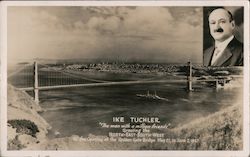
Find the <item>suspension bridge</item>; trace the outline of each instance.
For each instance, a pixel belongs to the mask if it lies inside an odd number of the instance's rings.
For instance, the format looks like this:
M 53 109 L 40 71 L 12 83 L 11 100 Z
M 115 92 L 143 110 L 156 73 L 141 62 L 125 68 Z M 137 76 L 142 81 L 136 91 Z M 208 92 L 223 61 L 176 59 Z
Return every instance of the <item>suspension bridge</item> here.
M 62 88 L 85 87 L 107 86 L 114 85 L 122 85 L 137 84 L 156 83 L 160 83 L 183 82 L 187 82 L 187 87 L 188 91 L 193 91 L 192 84 L 194 82 L 215 82 L 216 87 L 220 84 L 224 84 L 229 80 L 225 79 L 214 79 L 198 80 L 194 80 L 192 76 L 192 65 L 189 61 L 187 75 L 186 79 L 176 80 L 171 80 L 167 79 L 161 80 L 149 80 L 145 79 L 132 81 L 111 81 L 96 79 L 89 78 L 79 74 L 73 73 L 58 67 L 39 63 L 35 62 L 31 64 L 25 64 L 21 65 L 16 69 L 8 75 L 8 82 L 17 88 L 24 91 L 34 91 L 34 99 L 38 104 L 39 100 L 39 90 L 61 89 Z

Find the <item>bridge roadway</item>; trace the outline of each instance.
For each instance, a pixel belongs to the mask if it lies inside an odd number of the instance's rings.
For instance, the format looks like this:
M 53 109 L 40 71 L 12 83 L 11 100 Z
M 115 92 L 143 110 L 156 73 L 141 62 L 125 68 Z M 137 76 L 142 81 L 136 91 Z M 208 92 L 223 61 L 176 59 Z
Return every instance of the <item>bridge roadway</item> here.
M 187 80 L 154 80 L 148 81 L 142 80 L 144 81 L 126 81 L 114 82 L 110 82 L 92 83 L 82 84 L 64 85 L 46 86 L 41 86 L 36 89 L 40 90 L 57 89 L 65 88 L 82 87 L 88 87 L 103 86 L 120 85 L 140 84 L 153 83 L 180 83 L 187 82 Z M 209 79 L 205 80 L 192 80 L 192 82 L 214 82 L 218 80 L 216 79 Z M 34 87 L 28 87 L 26 88 L 18 88 L 25 91 L 30 91 L 34 90 Z

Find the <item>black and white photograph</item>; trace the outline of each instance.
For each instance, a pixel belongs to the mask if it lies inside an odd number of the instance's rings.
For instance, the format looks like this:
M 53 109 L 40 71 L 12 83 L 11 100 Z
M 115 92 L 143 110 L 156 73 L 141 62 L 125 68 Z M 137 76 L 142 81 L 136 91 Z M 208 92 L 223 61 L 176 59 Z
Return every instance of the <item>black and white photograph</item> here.
M 209 8 L 204 8 L 204 22 L 204 37 L 203 35 L 205 51 L 203 55 L 204 59 L 203 62 L 204 66 L 243 66 L 243 60 L 244 56 L 243 49 L 243 36 L 242 38 L 243 32 L 243 7 L 232 7 L 227 9 L 226 7 L 211 7 Z M 210 47 L 206 47 L 212 42 L 208 35 L 208 29 L 213 41 Z M 209 30 L 208 28 L 207 24 L 209 26 Z
M 248 2 L 240 1 L 208 2 L 210 1 L 176 2 L 163 1 L 159 2 L 106 2 L 102 1 L 76 2 L 9 2 L 1 3 L 1 135 L 1 151 L 3 156 L 122 156 L 212 156 L 249 156 L 249 67 L 249 13 Z

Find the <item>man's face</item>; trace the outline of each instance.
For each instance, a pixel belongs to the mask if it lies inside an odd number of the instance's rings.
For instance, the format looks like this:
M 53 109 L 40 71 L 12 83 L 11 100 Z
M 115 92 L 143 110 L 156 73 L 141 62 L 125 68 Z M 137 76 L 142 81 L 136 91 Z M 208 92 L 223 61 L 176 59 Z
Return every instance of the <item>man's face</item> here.
M 231 36 L 232 36 L 234 27 L 235 27 L 234 21 L 230 21 L 230 16 L 226 10 L 222 9 L 217 9 L 213 11 L 212 11 L 209 17 L 209 22 L 210 32 L 213 38 L 217 41 L 223 42 L 225 40 Z

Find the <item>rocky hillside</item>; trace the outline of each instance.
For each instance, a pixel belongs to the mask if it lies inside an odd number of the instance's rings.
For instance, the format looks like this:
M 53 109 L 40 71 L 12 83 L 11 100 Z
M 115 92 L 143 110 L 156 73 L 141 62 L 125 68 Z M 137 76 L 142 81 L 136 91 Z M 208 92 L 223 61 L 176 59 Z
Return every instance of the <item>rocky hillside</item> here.
M 21 149 L 29 147 L 29 145 L 32 145 L 40 143 L 42 141 L 46 140 L 46 135 L 50 127 L 48 123 L 37 113 L 41 111 L 42 111 L 41 107 L 33 101 L 33 100 L 27 93 L 20 91 L 9 85 L 8 88 L 8 99 L 7 97 L 8 107 L 7 115 L 8 121 L 8 149 Z

